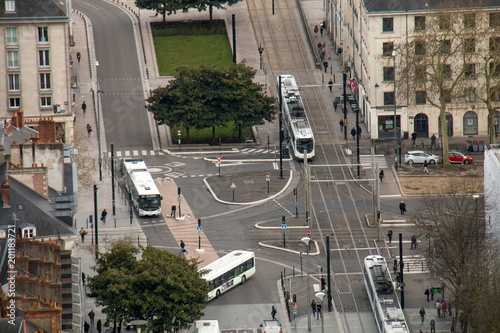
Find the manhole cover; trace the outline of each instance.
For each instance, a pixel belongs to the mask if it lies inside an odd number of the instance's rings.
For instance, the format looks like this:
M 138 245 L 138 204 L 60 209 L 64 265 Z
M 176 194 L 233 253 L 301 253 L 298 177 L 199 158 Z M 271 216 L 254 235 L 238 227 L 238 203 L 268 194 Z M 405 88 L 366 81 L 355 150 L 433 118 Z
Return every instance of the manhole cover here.
M 244 183 L 247 184 L 252 184 L 255 182 L 252 180 L 244 180 Z

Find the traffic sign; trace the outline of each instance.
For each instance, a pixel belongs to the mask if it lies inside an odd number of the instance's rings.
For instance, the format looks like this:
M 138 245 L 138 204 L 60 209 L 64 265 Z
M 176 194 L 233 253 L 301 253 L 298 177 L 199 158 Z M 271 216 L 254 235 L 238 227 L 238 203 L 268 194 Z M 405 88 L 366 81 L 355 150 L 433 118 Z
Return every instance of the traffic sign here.
M 307 230 L 307 234 L 309 238 L 311 235 L 311 231 L 309 230 Z
M 298 310 L 296 309 L 294 309 L 293 312 L 294 315 L 297 315 L 298 314 Z
M 236 187 L 235 183 L 234 182 L 231 184 L 231 188 L 234 190 Z
M 177 131 L 179 136 L 181 135 L 181 130 L 179 130 Z
M 282 229 L 285 230 L 287 229 L 287 225 L 286 224 L 282 224 Z
M 298 305 L 296 304 L 293 305 L 293 310 L 298 310 Z
M 220 162 L 222 158 L 223 157 L 217 157 L 217 161 Z
M 181 202 L 181 197 L 179 195 L 178 199 L 178 202 Z
M 198 232 L 201 232 L 202 231 L 202 227 L 200 226 L 198 226 L 197 229 Z
M 265 176 L 267 181 L 270 181 L 271 176 L 270 173 L 266 173 Z

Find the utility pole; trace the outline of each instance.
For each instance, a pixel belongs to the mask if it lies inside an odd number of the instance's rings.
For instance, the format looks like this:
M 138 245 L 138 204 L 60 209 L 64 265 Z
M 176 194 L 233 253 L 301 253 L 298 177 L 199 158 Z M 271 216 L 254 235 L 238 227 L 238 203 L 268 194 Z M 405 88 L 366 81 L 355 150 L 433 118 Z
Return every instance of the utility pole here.
M 344 124 L 344 139 L 347 140 L 347 110 L 346 106 L 347 102 L 347 98 L 346 85 L 347 75 L 344 70 L 343 75 L 343 110 L 344 120 L 343 118 Z
M 282 145 L 283 137 L 283 133 L 282 116 L 283 118 L 282 111 L 282 102 L 283 104 L 282 97 L 282 92 L 281 94 L 282 87 L 281 74 L 279 77 L 278 91 L 279 101 L 279 139 L 280 159 L 280 179 L 283 179 L 283 149 Z
M 400 277 L 401 301 L 401 307 L 404 311 L 405 306 L 404 291 L 404 279 L 403 275 L 404 267 L 403 256 L 402 233 L 399 233 L 399 241 L 400 261 Z
M 233 41 L 233 61 L 236 65 L 236 33 L 235 18 L 235 14 L 232 14 L 232 23 Z
M 93 188 L 94 190 L 94 210 L 95 238 L 95 256 L 97 260 L 98 258 L 98 251 L 99 253 L 98 246 L 98 211 L 97 192 L 98 188 L 96 184 L 95 183 Z
M 112 185 L 111 183 L 112 189 L 112 210 L 114 221 L 114 225 L 116 229 L 116 214 L 115 195 L 115 169 L 114 150 L 114 144 L 112 143 L 110 144 L 111 148 L 111 167 Z
M 327 235 L 326 238 L 326 242 L 327 262 L 327 287 L 328 307 L 328 311 L 331 312 L 332 310 L 332 304 L 331 285 L 331 279 L 330 254 L 330 244 L 329 235 Z

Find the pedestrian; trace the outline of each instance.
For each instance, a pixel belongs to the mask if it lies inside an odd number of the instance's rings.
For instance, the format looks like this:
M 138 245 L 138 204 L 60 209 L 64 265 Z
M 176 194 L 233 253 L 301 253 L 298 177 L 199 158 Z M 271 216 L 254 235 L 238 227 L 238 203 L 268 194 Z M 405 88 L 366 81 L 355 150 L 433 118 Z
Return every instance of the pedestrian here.
M 438 299 L 435 304 L 435 305 L 437 312 L 438 317 L 442 316 L 441 315 L 441 303 L 439 299 Z
M 339 123 L 341 132 L 343 131 L 344 120 L 343 122 L 342 118 L 340 121 L 339 119 Z
M 176 205 L 174 202 L 171 207 L 171 212 L 170 216 L 171 218 L 175 218 L 176 214 Z
M 356 135 L 356 131 L 354 127 L 351 129 L 350 135 L 351 134 L 353 140 L 355 140 Z
M 102 322 L 100 318 L 97 322 L 96 328 L 98 333 L 101 333 L 102 327 Z
M 447 304 L 443 298 L 441 305 L 441 308 L 443 316 L 444 319 L 446 316 L 447 308 Z
M 452 314 L 452 305 L 450 301 L 447 302 L 447 307 L 449 316 L 453 315 Z
M 107 213 L 106 209 L 104 209 L 101 214 L 101 220 L 104 224 L 106 221 Z
M 322 45 L 320 41 L 317 45 L 318 49 L 318 52 L 321 52 Z
M 188 252 L 185 248 L 185 244 L 182 239 L 180 242 L 180 250 L 179 254 L 185 253 L 189 253 Z
M 382 169 L 379 174 L 380 181 L 382 184 L 384 176 L 384 172 Z
M 92 128 L 90 124 L 87 124 L 86 129 L 87 127 L 88 135 L 90 135 L 92 131 Z
M 411 239 L 411 249 L 416 249 L 417 245 L 417 239 L 415 235 L 416 234 L 412 234 Z
M 86 113 L 87 106 L 85 101 L 84 100 L 81 106 L 83 113 L 83 114 L 87 114 Z
M 314 28 L 314 33 L 317 34 L 319 30 L 317 24 Z
M 277 311 L 273 305 L 272 307 L 271 313 L 272 319 L 272 320 L 276 320 L 276 316 L 275 318 Z
M 411 135 L 411 137 L 412 145 L 415 146 L 415 142 L 417 137 L 417 133 L 415 132 L 414 131 Z
M 430 173 L 428 169 L 428 165 L 427 161 L 424 161 L 423 170 L 424 174 L 426 172 L 429 174 Z
M 321 38 L 323 35 L 324 29 L 322 25 L 321 27 L 320 30 Z
M 320 59 L 323 63 L 324 59 L 324 55 L 320 50 Z
M 89 333 L 90 327 L 89 323 L 86 321 L 85 320 L 84 327 L 84 333 Z
M 82 285 L 85 286 L 86 280 L 86 276 L 84 272 L 81 273 L 82 281 Z
M 324 48 L 326 47 L 326 43 L 324 41 L 322 44 L 323 49 Z
M 331 93 L 332 91 L 333 85 L 333 81 L 331 78 L 328 83 L 328 84 L 330 91 Z
M 428 285 L 424 293 L 424 296 L 425 294 L 427 298 L 427 302 L 429 302 L 430 290 Z
M 323 62 L 324 70 L 324 72 L 327 73 L 328 63 L 326 60 Z
M 338 48 L 337 53 L 339 56 L 343 53 L 343 49 L 342 48 Z
M 401 201 L 399 205 L 399 208 L 402 216 L 403 215 L 406 213 L 406 205 L 404 201 Z
M 325 275 L 322 275 L 320 280 L 321 282 L 321 284 L 322 290 L 326 290 L 326 280 L 324 276 Z
M 81 60 L 81 53 L 79 52 L 77 52 L 76 56 L 77 58 L 79 64 Z
M 362 130 L 360 126 L 358 126 L 357 129 L 357 134 L 360 138 L 361 136 Z
M 389 244 L 391 244 L 393 235 L 393 232 L 391 228 L 389 228 L 387 235 L 389 242 Z
M 338 103 L 337 99 L 334 99 L 333 102 L 334 111 L 336 112 L 337 110 Z
M 431 296 L 431 300 L 434 300 L 434 289 L 432 285 L 431 284 L 430 290 Z
M 401 282 L 401 273 L 398 271 L 396 274 L 396 280 L 398 283 Z
M 320 51 L 322 55 L 323 53 L 323 58 L 326 54 L 326 51 L 324 46 L 322 46 L 321 51 Z
M 328 58 L 330 61 L 331 57 L 331 50 L 328 50 Z
M 316 314 L 316 302 L 313 300 L 311 303 L 312 312 L 313 314 L 313 318 Z
M 81 237 L 82 243 L 84 242 L 84 238 L 87 233 L 85 229 L 83 228 L 85 227 L 81 227 L 80 231 L 79 232 L 79 233 Z
M 434 133 L 431 137 L 431 148 L 434 147 L 436 147 L 436 137 Z
M 424 320 L 426 313 L 424 307 L 421 307 L 420 311 L 419 312 L 421 318 L 421 322 L 424 322 Z
M 88 314 L 88 315 L 90 319 L 90 323 L 93 327 L 94 326 L 94 322 L 95 314 L 92 308 L 91 310 Z
M 322 317 L 322 307 L 321 303 L 318 302 L 317 305 L 317 317 L 318 321 L 320 316 Z
M 434 318 L 431 318 L 430 325 L 430 331 L 431 329 L 430 333 L 434 333 L 436 332 L 435 327 L 435 322 Z

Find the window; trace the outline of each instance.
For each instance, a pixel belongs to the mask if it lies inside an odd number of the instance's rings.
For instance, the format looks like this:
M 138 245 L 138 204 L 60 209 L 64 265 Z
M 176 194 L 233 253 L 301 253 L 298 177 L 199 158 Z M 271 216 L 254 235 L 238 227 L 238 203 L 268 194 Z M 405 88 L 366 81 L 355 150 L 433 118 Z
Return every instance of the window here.
M 49 39 L 48 38 L 48 27 L 38 27 L 38 42 L 41 43 L 48 43 Z
M 49 90 L 51 89 L 50 74 L 51 73 L 44 73 L 40 74 L 40 89 L 45 90 Z
M 417 105 L 421 105 L 426 104 L 426 95 L 425 91 L 416 91 L 415 94 L 415 101 Z
M 444 89 L 443 91 L 443 95 L 445 102 L 445 103 L 450 104 L 452 100 L 451 95 L 452 97 L 451 93 L 452 93 L 451 89 Z
M 50 66 L 49 50 L 43 50 L 39 51 L 39 66 L 44 67 Z
M 383 81 L 393 81 L 394 79 L 394 67 L 384 67 L 383 70 Z
M 386 42 L 388 43 L 383 43 L 383 56 L 392 56 L 392 53 L 394 49 L 394 45 L 393 42 Z
M 450 17 L 447 15 L 440 15 L 438 22 L 440 31 L 441 30 L 449 30 L 451 26 L 451 24 Z
M 426 27 L 425 24 L 425 16 L 416 16 L 415 19 L 415 30 L 418 31 L 424 31 Z
M 490 13 L 489 16 L 489 25 L 490 27 L 494 27 L 496 28 L 500 27 L 500 13 L 496 12 L 498 13 Z
M 41 107 L 51 107 L 52 105 L 51 97 L 41 97 Z
M 383 18 L 383 32 L 392 32 L 393 30 L 393 18 Z
M 418 82 L 422 83 L 425 81 L 426 77 L 426 70 L 424 66 L 415 66 L 415 80 Z
M 19 68 L 19 56 L 18 51 L 8 51 L 7 54 L 7 67 L 10 69 L 15 68 Z
M 20 91 L 20 75 L 18 74 L 10 74 L 8 75 L 9 85 L 9 91 Z
M 475 52 L 475 47 L 476 43 L 475 39 L 465 39 L 464 42 L 464 51 L 467 53 L 471 53 Z
M 426 51 L 425 44 L 425 42 L 421 41 L 416 41 L 415 44 L 415 55 L 425 55 Z
M 499 76 L 500 74 L 500 63 L 491 62 L 490 65 L 490 76 L 495 77 Z
M 394 92 L 384 92 L 384 105 L 394 105 Z
M 32 227 L 26 227 L 21 230 L 22 232 L 22 238 L 32 238 L 36 236 L 36 229 Z
M 466 88 L 464 91 L 464 98 L 466 102 L 471 103 L 476 101 L 476 97 L 475 88 Z
M 6 32 L 7 42 L 8 45 L 17 45 L 18 43 L 18 39 L 17 28 L 6 28 Z
M 498 88 L 493 87 L 489 89 L 491 90 L 490 91 L 491 97 L 490 96 L 491 101 L 498 102 L 500 102 L 500 89 Z
M 442 74 L 444 79 L 447 80 L 451 79 L 452 74 L 451 65 L 447 64 L 444 64 L 442 68 Z
M 500 37 L 491 37 L 490 40 L 490 44 L 489 46 L 490 52 L 496 52 L 500 51 Z
M 15 12 L 15 0 L 5 0 L 5 11 L 8 12 Z
M 451 41 L 449 40 L 443 40 L 441 46 L 441 53 L 444 54 L 450 54 L 451 46 Z
M 476 73 L 475 72 L 475 64 L 465 64 L 464 67 L 464 76 L 467 78 L 474 78 Z
M 475 112 L 469 111 L 468 112 L 464 114 L 463 121 L 463 131 L 464 135 L 477 135 L 478 133 L 478 128 L 477 115 Z
M 9 100 L 9 104 L 10 108 L 20 108 L 21 106 L 21 99 L 17 97 L 15 98 L 10 98 Z
M 464 27 L 470 29 L 475 28 L 476 24 L 476 15 L 474 14 L 465 14 L 464 17 Z

